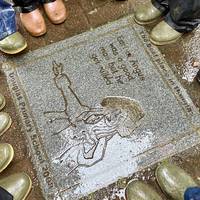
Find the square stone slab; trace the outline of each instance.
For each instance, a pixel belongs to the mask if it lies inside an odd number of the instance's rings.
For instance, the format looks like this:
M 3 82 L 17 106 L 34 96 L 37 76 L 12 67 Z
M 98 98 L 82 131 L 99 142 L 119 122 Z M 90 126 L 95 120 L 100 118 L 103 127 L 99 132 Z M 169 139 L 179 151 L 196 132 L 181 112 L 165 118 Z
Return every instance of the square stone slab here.
M 140 169 L 199 143 L 200 125 L 200 118 L 198 110 L 171 71 L 168 65 L 158 49 L 149 42 L 148 35 L 143 28 L 135 24 L 130 16 L 94 30 L 35 51 L 11 60 L 3 65 L 3 69 L 7 77 L 8 84 L 22 120 L 30 151 L 45 198 L 49 200 L 54 199 L 72 200 L 77 199 L 116 181 L 120 178 L 128 176 Z

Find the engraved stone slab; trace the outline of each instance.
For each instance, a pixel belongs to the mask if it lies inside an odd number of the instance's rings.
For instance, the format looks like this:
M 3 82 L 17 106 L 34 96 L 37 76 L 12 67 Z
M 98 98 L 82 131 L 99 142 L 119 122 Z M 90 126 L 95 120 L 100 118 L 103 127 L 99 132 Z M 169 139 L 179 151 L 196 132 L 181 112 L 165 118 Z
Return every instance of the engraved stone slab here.
M 3 69 L 7 77 L 8 83 L 23 123 L 28 144 L 43 192 L 46 199 L 58 199 L 69 200 L 77 199 L 108 185 L 120 178 L 128 176 L 140 169 L 199 143 L 200 117 L 197 109 L 173 74 L 157 48 L 150 44 L 147 34 L 143 28 L 134 24 L 131 16 L 97 29 L 22 56 L 4 64 Z

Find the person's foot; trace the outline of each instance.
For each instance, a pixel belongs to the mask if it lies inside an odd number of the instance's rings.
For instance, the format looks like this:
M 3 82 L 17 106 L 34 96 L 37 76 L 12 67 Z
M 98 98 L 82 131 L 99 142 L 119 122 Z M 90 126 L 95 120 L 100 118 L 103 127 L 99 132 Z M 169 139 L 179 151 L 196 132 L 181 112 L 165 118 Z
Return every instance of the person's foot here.
M 0 51 L 1 51 L 7 54 L 16 54 L 24 50 L 27 46 L 27 44 L 24 38 L 19 32 L 16 32 L 8 36 L 2 40 L 0 40 Z
M 12 195 L 14 200 L 25 200 L 25 199 L 28 195 L 31 189 L 32 183 L 30 177 L 24 173 L 18 173 L 7 177 L 0 180 L 0 187 L 2 188 L 11 195 Z
M 175 165 L 167 163 L 162 163 L 156 170 L 156 175 L 157 181 L 162 190 L 169 195 L 172 199 L 179 200 L 183 200 L 184 198 L 184 194 L 187 189 L 188 188 L 197 186 L 197 185 L 190 175 L 188 174 L 182 169 Z
M 141 5 L 136 8 L 135 15 L 134 14 L 136 23 L 140 24 L 141 25 L 149 24 L 155 22 L 155 20 L 157 20 L 162 15 L 161 11 L 160 11 L 150 2 L 147 3 L 143 5 Z
M 162 199 L 151 187 L 144 183 L 140 181 L 134 181 L 130 183 L 129 183 L 126 189 L 126 198 L 129 200 L 162 200 Z
M 38 8 L 28 13 L 20 13 L 20 18 L 22 23 L 25 28 L 31 35 L 36 37 L 44 35 L 46 32 L 46 25 L 43 17 L 39 9 Z
M 64 4 L 62 0 L 57 0 L 49 3 L 45 3 L 43 4 L 44 8 L 44 9 L 48 17 L 53 24 L 58 24 L 62 23 L 66 20 L 67 16 L 67 12 Z
M 153 44 L 158 45 L 164 45 L 172 43 L 178 40 L 183 34 L 183 33 L 178 32 L 175 30 L 164 21 L 163 21 L 158 24 L 158 25 L 154 27 L 150 35 L 150 40 Z
M 4 134 L 10 127 L 12 123 L 12 119 L 11 118 L 8 114 L 4 112 L 0 112 L 0 136 Z
M 13 159 L 14 153 L 14 151 L 11 145 L 6 143 L 0 143 L 0 172 L 2 172 L 10 163 Z
M 0 93 L 0 111 L 5 107 L 6 103 L 4 96 Z

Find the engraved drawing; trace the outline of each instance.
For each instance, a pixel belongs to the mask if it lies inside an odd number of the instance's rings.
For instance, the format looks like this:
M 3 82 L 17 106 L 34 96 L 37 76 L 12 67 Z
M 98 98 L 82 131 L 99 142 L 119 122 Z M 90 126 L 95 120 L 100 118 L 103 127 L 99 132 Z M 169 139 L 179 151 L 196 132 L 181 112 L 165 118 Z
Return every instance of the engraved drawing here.
M 59 91 L 64 101 L 64 109 L 60 111 L 58 110 L 45 112 L 44 114 L 50 123 L 59 121 L 60 120 L 66 120 L 66 125 L 62 130 L 52 133 L 52 137 L 60 136 L 65 141 L 65 145 L 59 150 L 58 155 L 54 158 L 54 162 L 62 164 L 64 161 L 70 168 L 68 175 L 79 167 L 90 167 L 103 160 L 109 142 L 117 133 L 121 138 L 126 137 L 131 137 L 135 129 L 141 124 L 141 120 L 144 116 L 144 112 L 138 102 L 127 97 L 114 97 L 116 96 L 105 97 L 100 103 L 99 107 L 94 108 L 86 104 L 74 90 L 74 86 L 68 75 L 64 71 L 64 67 L 62 63 L 53 62 L 53 71 L 54 77 L 53 79 L 56 87 Z

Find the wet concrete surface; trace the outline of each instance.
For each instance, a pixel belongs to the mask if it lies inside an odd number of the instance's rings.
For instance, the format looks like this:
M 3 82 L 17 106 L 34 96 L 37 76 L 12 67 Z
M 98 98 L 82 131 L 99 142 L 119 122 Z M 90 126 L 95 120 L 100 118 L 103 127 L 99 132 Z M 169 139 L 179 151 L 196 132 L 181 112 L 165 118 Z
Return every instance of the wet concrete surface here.
M 156 180 L 155 173 L 155 171 L 159 163 L 156 164 L 140 171 L 134 174 L 130 177 L 125 179 L 122 179 L 115 183 L 99 191 L 92 194 L 87 197 L 80 199 L 83 200 L 126 200 L 125 193 L 125 189 L 128 183 L 133 180 L 139 180 L 143 181 L 151 186 L 155 191 L 159 193 L 163 200 L 172 200 L 167 195 L 163 193 L 158 184 Z M 199 170 L 200 162 L 199 156 L 200 158 L 200 147 L 199 145 L 197 146 L 177 155 L 176 155 L 165 160 L 162 162 L 169 162 L 175 164 L 183 169 L 189 174 L 190 174 L 195 181 L 199 186 L 200 182 L 200 174 Z
M 57 26 L 53 25 L 46 19 L 48 32 L 45 36 L 38 38 L 33 38 L 25 31 L 21 25 L 19 25 L 19 29 L 26 38 L 28 42 L 29 48 L 24 53 L 40 48 L 52 43 L 65 39 L 94 28 L 101 25 L 115 20 L 126 15 L 133 13 L 136 4 L 145 2 L 140 0 L 132 0 L 124 2 L 118 2 L 107 0 L 70 0 L 65 2 L 69 10 L 69 18 L 64 24 Z M 191 75 L 191 70 L 193 73 L 195 67 L 199 65 L 200 60 L 199 51 L 200 42 L 199 40 L 200 32 L 198 29 L 190 34 L 185 35 L 182 39 L 173 44 L 163 47 L 159 47 L 160 51 L 164 54 L 167 61 L 177 77 L 190 95 L 196 105 L 200 107 L 200 87 L 196 81 L 190 82 L 192 80 Z M 2 173 L 1 177 L 15 172 L 24 171 L 31 175 L 34 185 L 32 192 L 28 199 L 33 200 L 38 200 L 43 199 L 40 191 L 35 172 L 31 163 L 31 155 L 29 155 L 25 139 L 21 130 L 21 126 L 12 101 L 10 96 L 4 75 L 0 73 L 0 92 L 6 96 L 7 102 L 7 106 L 4 110 L 12 116 L 14 122 L 11 128 L 1 139 L 2 142 L 7 142 L 13 145 L 15 152 L 15 159 L 8 168 Z M 188 171 L 194 178 L 198 179 L 200 176 L 199 168 L 200 164 L 200 147 L 194 147 L 187 151 L 173 157 L 171 160 Z M 96 193 L 95 193 L 84 199 L 106 200 L 105 196 L 109 199 L 123 200 L 123 189 L 122 194 L 118 193 L 120 188 L 124 188 L 129 179 L 125 180 L 122 180 Z M 157 187 L 154 175 L 154 170 L 155 166 L 153 166 L 136 174 L 133 176 L 146 181 L 151 184 L 152 183 Z M 9 56 L 1 54 L 0 55 L 1 60 L 9 59 Z M 149 32 L 153 26 L 153 25 L 146 27 Z M 122 198 L 120 199 L 120 194 Z

